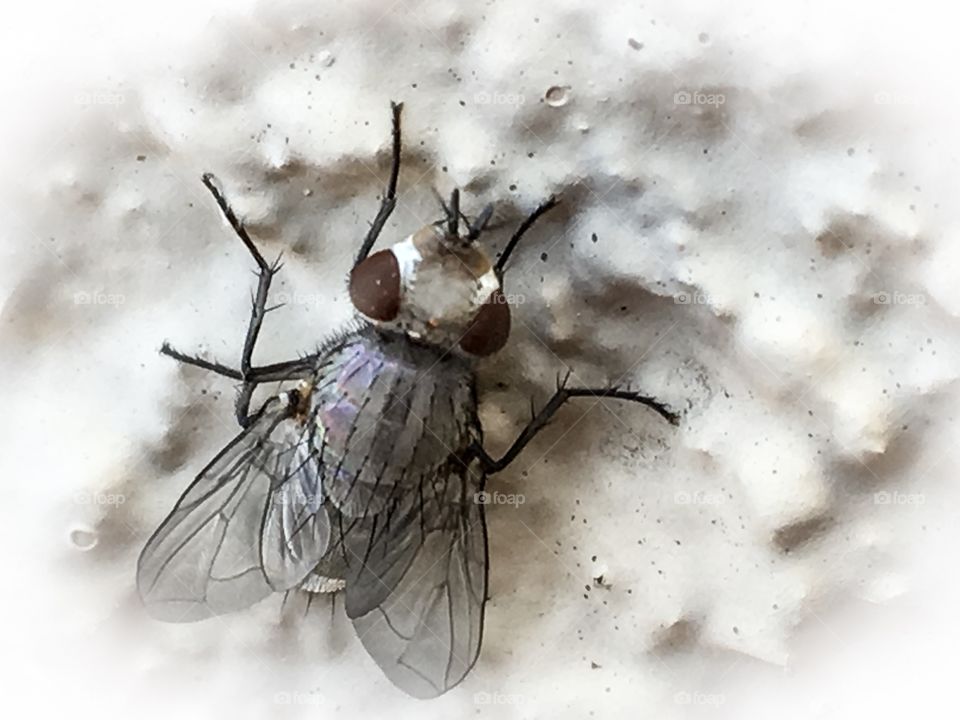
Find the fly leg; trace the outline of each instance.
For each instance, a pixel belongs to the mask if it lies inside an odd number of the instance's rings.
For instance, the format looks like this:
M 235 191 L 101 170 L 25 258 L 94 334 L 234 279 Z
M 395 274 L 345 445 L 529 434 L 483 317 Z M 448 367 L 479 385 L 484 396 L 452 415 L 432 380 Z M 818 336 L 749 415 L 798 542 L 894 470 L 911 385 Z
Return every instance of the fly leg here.
M 566 377 L 559 384 L 554 394 L 548 402 L 538 413 L 534 413 L 528 424 L 501 458 L 493 459 L 482 447 L 474 446 L 473 451 L 484 467 L 487 474 L 492 474 L 502 471 L 517 457 L 526 446 L 548 423 L 552 417 L 568 400 L 579 397 L 610 398 L 640 403 L 652 409 L 673 425 L 678 425 L 679 416 L 664 404 L 655 399 L 631 390 L 618 387 L 592 388 L 570 388 L 566 386 Z
M 559 204 L 559 200 L 556 197 L 552 196 L 543 202 L 529 215 L 513 234 L 501 252 L 494 268 L 498 278 L 502 281 L 506 263 L 522 237 L 535 223 L 541 216 Z
M 228 378 L 242 382 L 235 403 L 235 414 L 239 424 L 244 428 L 248 427 L 253 419 L 249 412 L 249 407 L 252 397 L 253 390 L 260 381 L 252 378 L 249 374 L 245 375 L 241 370 L 235 369 L 214 361 L 208 361 L 198 356 L 185 354 L 173 348 L 165 341 L 161 348 L 160 353 L 187 365 L 198 367 Z
M 306 355 L 298 359 L 256 367 L 251 367 L 247 373 L 213 361 L 208 361 L 197 356 L 186 355 L 165 343 L 159 352 L 184 364 L 201 368 L 242 383 L 235 405 L 235 411 L 238 422 L 245 429 L 254 417 L 249 411 L 249 407 L 254 389 L 261 383 L 276 382 L 307 378 L 313 374 L 319 354 Z
M 243 375 L 240 371 L 215 361 L 208 361 L 198 356 L 188 355 L 177 350 L 166 342 L 164 342 L 160 350 L 161 354 L 174 359 L 181 363 L 201 368 L 231 379 L 238 380 L 243 380 Z
M 224 216 L 253 258 L 258 268 L 257 274 L 258 280 L 256 292 L 252 297 L 251 315 L 242 351 L 239 371 L 224 365 L 181 353 L 165 343 L 160 352 L 186 364 L 193 365 L 242 382 L 235 406 L 236 417 L 241 427 L 247 427 L 251 420 L 249 406 L 253 391 L 259 382 L 266 382 L 261 369 L 253 368 L 252 355 L 266 313 L 273 309 L 266 306 L 271 281 L 281 267 L 280 258 L 271 264 L 266 261 L 247 232 L 243 223 L 237 216 L 225 198 L 214 176 L 206 172 L 201 180 L 211 193 Z
M 401 137 L 400 120 L 402 108 L 402 103 L 391 102 L 392 120 L 392 163 L 390 176 L 380 208 L 372 224 L 356 257 L 355 265 L 359 263 L 366 258 L 395 207 L 396 203 L 396 193 L 401 157 Z
M 250 375 L 252 368 L 252 354 L 266 313 L 270 310 L 266 306 L 270 284 L 281 267 L 280 256 L 271 264 L 266 261 L 247 232 L 243 223 L 236 215 L 225 198 L 217 183 L 216 178 L 210 173 L 205 173 L 202 178 L 203 183 L 210 191 L 224 216 L 249 252 L 258 266 L 257 276 L 258 280 L 256 292 L 252 299 L 251 317 L 244 343 L 241 359 L 241 372 L 245 380 Z
M 246 377 L 247 381 L 256 384 L 271 382 L 279 382 L 308 377 L 314 369 L 316 360 L 320 357 L 319 352 L 296 359 L 252 368 Z M 241 371 L 215 361 L 209 361 L 194 355 L 188 355 L 177 350 L 165 342 L 160 350 L 161 354 L 174 359 L 184 364 L 201 368 L 234 380 L 243 381 L 245 377 Z

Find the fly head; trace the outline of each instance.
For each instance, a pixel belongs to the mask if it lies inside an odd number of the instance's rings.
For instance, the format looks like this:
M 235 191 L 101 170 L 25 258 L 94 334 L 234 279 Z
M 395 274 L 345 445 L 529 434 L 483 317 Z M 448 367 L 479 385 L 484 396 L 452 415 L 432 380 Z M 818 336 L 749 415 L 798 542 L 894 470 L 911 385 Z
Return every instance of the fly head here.
M 459 209 L 459 191 L 453 190 L 449 205 L 442 203 L 446 217 L 439 222 L 425 226 L 392 247 L 372 254 L 354 267 L 350 277 L 350 296 L 356 310 L 370 321 L 385 328 L 400 331 L 415 340 L 435 345 L 445 350 L 457 348 L 468 355 L 480 357 L 493 354 L 505 345 L 510 333 L 510 309 L 502 290 L 500 277 L 492 261 L 475 242 L 492 215 L 492 206 L 487 206 L 471 223 Z M 461 233 L 461 221 L 466 231 Z

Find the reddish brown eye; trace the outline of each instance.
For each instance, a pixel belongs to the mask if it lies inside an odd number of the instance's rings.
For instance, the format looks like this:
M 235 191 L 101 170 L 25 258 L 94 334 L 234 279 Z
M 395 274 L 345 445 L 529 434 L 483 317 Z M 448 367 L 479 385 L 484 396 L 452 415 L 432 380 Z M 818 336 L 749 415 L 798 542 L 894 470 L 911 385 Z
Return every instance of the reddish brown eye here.
M 360 313 L 374 320 L 387 321 L 394 319 L 398 315 L 400 304 L 400 274 L 398 262 L 393 252 L 389 250 L 382 250 L 371 255 L 359 263 L 352 271 L 350 277 L 349 292 L 352 303 Z
M 460 340 L 460 346 L 464 351 L 477 356 L 486 356 L 498 351 L 505 345 L 509 336 L 511 323 L 509 306 L 500 289 L 496 289 L 491 295 L 478 312 L 464 336 Z

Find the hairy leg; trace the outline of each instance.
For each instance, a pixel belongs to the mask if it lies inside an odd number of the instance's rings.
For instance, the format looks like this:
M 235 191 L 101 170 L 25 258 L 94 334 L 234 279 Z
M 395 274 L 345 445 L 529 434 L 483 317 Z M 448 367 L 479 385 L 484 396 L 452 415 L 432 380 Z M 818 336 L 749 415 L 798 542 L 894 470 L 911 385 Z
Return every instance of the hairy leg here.
M 401 153 L 401 131 L 400 122 L 402 107 L 402 103 L 391 102 L 392 120 L 392 163 L 391 172 L 380 208 L 373 222 L 355 259 L 355 265 L 366 258 L 394 209 L 396 204 L 396 191 L 400 167 Z
M 498 277 L 502 280 L 503 275 L 507 261 L 523 236 L 535 223 L 541 216 L 559 204 L 559 200 L 552 196 L 537 207 L 524 221 L 515 232 L 509 240 L 503 250 L 500 254 L 495 266 L 495 271 Z
M 532 418 L 502 457 L 494 460 L 482 447 L 474 447 L 474 453 L 484 466 L 485 471 L 490 474 L 502 471 L 519 455 L 526 446 L 548 423 L 551 418 L 568 400 L 581 397 L 610 398 L 639 403 L 652 409 L 673 425 L 678 424 L 679 416 L 664 404 L 652 398 L 631 390 L 616 387 L 596 388 L 566 388 L 565 380 L 558 383 L 558 388 L 548 402 L 538 413 L 534 413 Z
M 161 353 L 186 364 L 197 366 L 243 383 L 237 399 L 235 410 L 238 423 L 246 428 L 250 422 L 249 404 L 253 391 L 258 383 L 265 382 L 263 368 L 253 368 L 252 355 L 266 314 L 271 308 L 266 307 L 271 281 L 281 267 L 279 259 L 271 264 L 266 261 L 247 232 L 243 222 L 239 219 L 226 199 L 215 177 L 209 173 L 202 175 L 202 182 L 212 194 L 223 215 L 249 252 L 257 265 L 258 288 L 252 298 L 251 314 L 242 351 L 239 370 L 219 363 L 188 355 L 176 350 L 165 342 L 161 349 Z

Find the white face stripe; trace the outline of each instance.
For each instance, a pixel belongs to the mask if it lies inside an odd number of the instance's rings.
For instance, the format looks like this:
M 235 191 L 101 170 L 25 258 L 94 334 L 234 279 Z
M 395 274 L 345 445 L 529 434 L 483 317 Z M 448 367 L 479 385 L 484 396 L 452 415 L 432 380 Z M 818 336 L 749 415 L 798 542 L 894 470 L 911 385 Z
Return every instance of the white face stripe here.
M 423 258 L 421 253 L 414 243 L 412 234 L 402 241 L 395 244 L 390 248 L 397 261 L 401 279 L 401 288 L 407 289 L 414 281 L 416 271 Z M 500 287 L 500 281 L 492 267 L 485 274 L 478 279 L 474 302 L 478 307 L 487 301 L 492 293 Z
M 434 250 L 430 244 L 422 253 L 415 240 L 422 230 L 389 247 L 396 261 L 400 279 L 401 304 L 398 316 L 387 324 L 400 329 L 410 337 L 416 339 L 426 338 L 437 343 L 456 342 L 480 309 L 500 287 L 500 281 L 491 264 L 487 261 L 488 270 L 478 278 L 473 277 L 464 260 L 463 272 L 458 268 L 444 267 L 433 254 Z M 425 263 L 429 266 L 431 276 L 418 286 L 418 274 L 426 269 Z
M 500 287 L 500 281 L 492 267 L 491 269 L 478 279 L 477 294 L 475 299 L 476 305 L 481 305 L 487 301 L 492 293 Z
M 407 287 L 409 282 L 413 280 L 416 270 L 422 259 L 422 255 L 419 250 L 415 245 L 412 234 L 402 241 L 393 245 L 391 249 L 397 261 L 401 279 L 401 288 Z

